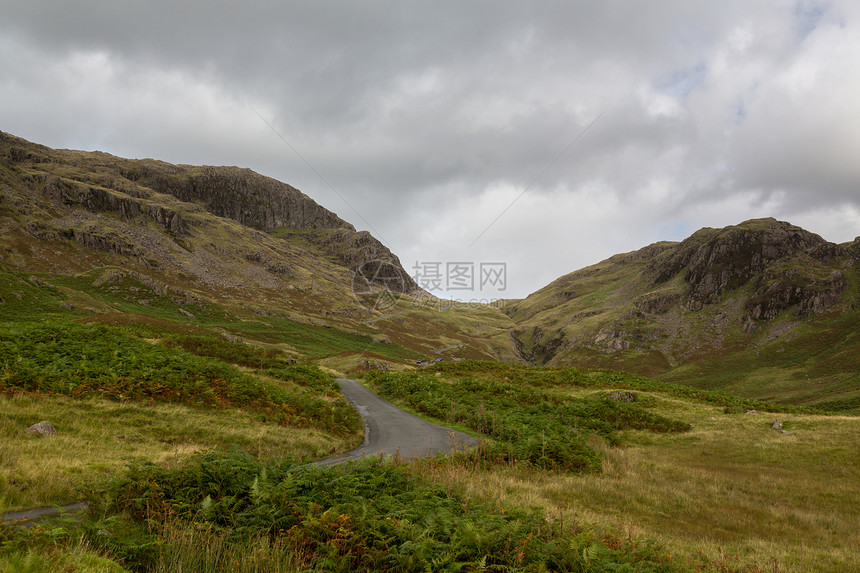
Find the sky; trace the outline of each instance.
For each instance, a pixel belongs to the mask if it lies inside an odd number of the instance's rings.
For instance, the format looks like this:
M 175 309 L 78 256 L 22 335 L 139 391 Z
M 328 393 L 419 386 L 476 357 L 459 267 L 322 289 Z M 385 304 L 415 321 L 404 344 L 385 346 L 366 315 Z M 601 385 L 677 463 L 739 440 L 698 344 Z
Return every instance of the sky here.
M 553 1 L 244 1 L 127 2 L 122 0 L 0 1 L 0 130 L 52 147 L 103 151 L 120 156 L 190 164 L 238 165 L 291 184 L 354 225 L 381 239 L 433 295 L 465 301 L 524 297 L 558 277 L 611 256 L 663 240 L 681 240 L 701 227 L 721 227 L 764 216 L 792 222 L 839 244 L 860 236 L 860 5 L 856 0 L 810 1 L 751 0 Z

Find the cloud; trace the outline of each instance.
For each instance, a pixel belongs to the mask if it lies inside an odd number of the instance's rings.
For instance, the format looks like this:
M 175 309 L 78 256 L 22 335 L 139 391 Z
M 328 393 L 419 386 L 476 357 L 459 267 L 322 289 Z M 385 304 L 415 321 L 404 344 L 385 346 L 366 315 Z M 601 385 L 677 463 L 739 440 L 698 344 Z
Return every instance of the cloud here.
M 463 258 L 510 261 L 510 296 L 523 296 L 554 278 L 612 254 L 662 239 L 679 239 L 700 226 L 718 226 L 769 215 L 807 224 L 830 240 L 845 241 L 858 235 L 860 173 L 852 153 L 860 144 L 858 8 L 850 1 L 710 2 L 671 1 L 625 4 L 550 1 L 532 4 L 503 1 L 421 3 L 343 2 L 152 2 L 130 5 L 104 1 L 29 3 L 0 0 L 0 128 L 41 143 L 177 162 L 242 165 L 291 183 L 360 228 L 369 227 L 406 261 Z M 522 194 L 470 250 L 467 246 Z M 579 141 L 573 141 L 598 115 L 599 119 Z

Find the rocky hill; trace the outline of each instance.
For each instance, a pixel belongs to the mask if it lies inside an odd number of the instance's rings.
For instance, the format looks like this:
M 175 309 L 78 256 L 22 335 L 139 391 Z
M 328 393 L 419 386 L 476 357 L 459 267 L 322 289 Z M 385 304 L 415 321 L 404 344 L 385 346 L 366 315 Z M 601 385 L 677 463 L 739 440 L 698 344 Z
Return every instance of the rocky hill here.
M 860 239 L 839 246 L 791 224 L 770 219 L 758 219 L 722 229 L 702 229 L 680 243 L 663 242 L 612 258 L 562 277 L 523 300 L 509 305 L 506 311 L 517 325 L 512 334 L 523 358 L 534 364 L 575 364 L 619 368 L 686 382 L 706 384 L 754 393 L 762 388 L 743 383 L 759 366 L 763 371 L 790 362 L 802 362 L 797 368 L 773 375 L 790 379 L 802 371 L 803 384 L 797 395 L 823 395 L 825 388 L 847 386 L 860 389 L 857 373 L 858 360 L 851 356 L 852 349 L 860 350 L 853 331 L 860 299 Z M 821 371 L 808 386 L 809 367 Z M 723 382 L 713 381 L 719 372 Z
M 99 152 L 55 150 L 0 132 L 0 273 L 11 273 L 0 298 L 12 299 L 3 310 L 25 312 L 14 300 L 24 292 L 16 284 L 37 281 L 62 291 L 55 306 L 97 315 L 119 312 L 152 316 L 154 304 L 208 305 L 238 320 L 245 316 L 278 316 L 304 324 L 328 327 L 382 341 L 404 343 L 415 356 L 456 343 L 474 350 L 474 357 L 514 356 L 498 346 L 476 341 L 473 333 L 487 331 L 481 319 L 426 316 L 413 308 L 414 297 L 426 297 L 390 250 L 368 232 L 360 231 L 288 184 L 236 167 L 175 165 L 150 159 L 130 160 Z M 384 318 L 395 314 L 399 322 Z M 115 302 L 121 292 L 123 304 Z M 508 321 L 496 312 L 498 321 Z
M 129 257 L 144 267 L 183 272 L 204 283 L 225 284 L 247 281 L 268 285 L 278 283 L 278 277 L 295 275 L 282 241 L 271 241 L 262 235 L 280 231 L 303 231 L 305 240 L 317 246 L 316 253 L 353 272 L 369 261 L 386 261 L 401 271 L 404 280 L 398 286 L 403 293 L 418 290 L 394 254 L 367 232 L 356 232 L 354 227 L 291 186 L 242 168 L 175 165 L 153 160 L 128 160 L 106 154 L 49 149 L 0 132 L 0 160 L 3 189 L 0 204 L 22 224 L 20 230 L 38 239 L 56 243 L 66 238 L 96 251 Z M 225 250 L 226 245 L 195 243 L 210 230 L 213 219 L 206 214 L 238 223 L 244 236 L 260 246 Z M 213 258 L 243 260 L 241 267 L 263 267 L 229 276 L 212 265 Z M 12 222 L 11 233 L 18 230 Z

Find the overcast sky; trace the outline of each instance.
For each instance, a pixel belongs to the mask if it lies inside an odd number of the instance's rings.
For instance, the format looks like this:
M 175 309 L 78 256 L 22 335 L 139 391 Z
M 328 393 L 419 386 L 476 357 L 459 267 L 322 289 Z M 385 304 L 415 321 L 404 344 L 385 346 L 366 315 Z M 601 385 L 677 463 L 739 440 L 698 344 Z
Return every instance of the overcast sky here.
M 48 146 L 101 151 L 132 158 L 150 157 L 175 163 L 238 165 L 290 183 L 359 228 L 369 230 L 395 252 L 408 270 L 428 271 L 441 262 L 443 297 L 465 298 L 522 297 L 565 273 L 660 240 L 680 240 L 702 226 L 719 227 L 766 215 L 786 220 L 840 243 L 860 235 L 860 4 L 856 1 L 608 1 L 286 2 L 38 1 L 0 0 L 0 129 Z M 507 263 L 507 291 L 492 283 L 473 291 L 445 290 L 446 263 L 474 263 L 477 277 L 481 263 Z

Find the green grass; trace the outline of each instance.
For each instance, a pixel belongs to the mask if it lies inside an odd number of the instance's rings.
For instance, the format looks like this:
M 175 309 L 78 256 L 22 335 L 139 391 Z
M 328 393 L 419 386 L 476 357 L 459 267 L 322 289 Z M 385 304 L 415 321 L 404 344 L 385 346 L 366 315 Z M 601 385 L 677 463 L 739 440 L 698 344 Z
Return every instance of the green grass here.
M 349 351 L 366 352 L 378 354 L 394 360 L 408 360 L 422 356 L 420 354 L 393 343 L 374 342 L 371 334 L 352 333 L 330 327 L 304 324 L 284 318 L 270 316 L 239 323 L 226 323 L 230 328 L 259 340 L 272 343 L 285 342 L 294 348 L 309 360 L 316 360 Z
M 440 363 L 424 371 L 448 378 L 469 377 L 492 381 L 503 381 L 514 386 L 551 390 L 562 392 L 569 388 L 623 389 L 643 391 L 655 391 L 681 398 L 726 407 L 773 412 L 802 413 L 822 413 L 820 409 L 741 397 L 721 392 L 694 388 L 687 385 L 667 382 L 630 373 L 604 369 L 588 369 L 569 367 L 533 367 L 493 361 L 462 361 L 460 362 Z
M 347 436 L 339 436 L 311 427 L 283 426 L 262 422 L 240 409 L 202 410 L 177 404 L 121 402 L 102 399 L 76 399 L 61 397 L 19 395 L 12 397 L 0 397 L 0 512 L 67 503 L 87 498 L 104 485 L 104 479 L 121 473 L 130 459 L 144 460 L 171 465 L 185 459 L 193 452 L 219 447 L 227 449 L 235 447 L 262 457 L 279 457 L 289 454 L 301 459 L 317 459 L 354 447 L 363 439 L 363 432 Z M 43 420 L 49 420 L 58 430 L 57 436 L 43 437 L 24 434 L 26 427 Z
M 0 329 L 0 391 L 8 394 L 23 393 L 108 398 L 122 401 L 171 402 L 199 408 L 242 408 L 262 421 L 298 426 L 312 426 L 343 435 L 354 433 L 359 425 L 358 417 L 344 400 L 323 399 L 318 390 L 292 392 L 240 370 L 220 360 L 200 356 L 175 348 L 150 342 L 113 327 L 59 321 L 32 325 L 22 324 Z M 300 380 L 312 373 L 276 364 L 266 372 L 268 377 L 287 381 Z M 329 377 L 329 386 L 322 391 L 335 396 L 339 393 Z
M 60 305 L 65 299 L 64 295 L 49 284 L 37 278 L 18 272 L 9 271 L 0 266 L 0 309 L 4 321 L 32 320 L 34 316 L 49 314 L 63 314 L 64 312 Z
M 368 377 L 384 393 L 444 422 L 454 421 L 487 438 L 478 452 L 414 462 L 401 469 L 373 461 L 332 469 L 302 467 L 282 454 L 321 456 L 345 444 L 324 432 L 266 424 L 236 408 L 210 410 L 172 404 L 107 401 L 21 395 L 4 399 L 0 459 L 7 509 L 35 501 L 57 503 L 80 498 L 101 499 L 93 522 L 59 527 L 57 534 L 1 532 L 0 564 L 33 562 L 37 572 L 67 555 L 117 564 L 135 571 L 425 570 L 432 570 L 758 571 L 850 570 L 858 516 L 849 501 L 860 495 L 851 446 L 859 439 L 857 418 L 813 415 L 809 409 L 759 402 L 604 370 L 526 367 L 501 363 L 464 361 L 405 373 L 374 373 Z M 310 365 L 265 364 L 261 379 L 318 394 L 331 391 L 331 379 Z M 193 336 L 166 334 L 158 345 L 125 333 L 150 347 L 190 356 L 187 350 L 166 347 L 167 340 L 212 355 L 205 360 L 256 360 L 259 356 Z M 57 411 L 60 436 L 45 439 L 21 435 L 22 428 Z M 611 402 L 606 395 L 619 388 L 637 392 L 634 403 Z M 768 409 L 778 412 L 790 434 L 775 432 Z M 131 444 L 135 459 L 129 470 L 121 470 Z M 232 443 L 240 449 L 229 454 L 210 451 L 213 446 L 228 449 Z M 761 414 L 744 415 L 750 405 Z
M 860 337 L 856 331 L 858 317 L 855 312 L 839 317 L 814 320 L 810 323 L 797 326 L 790 336 L 781 337 L 759 347 L 694 362 L 674 369 L 658 376 L 660 380 L 693 386 L 698 388 L 719 390 L 739 396 L 810 406 L 828 410 L 858 413 L 860 395 Z
M 516 410 L 522 415 L 529 410 L 529 393 L 545 393 L 563 403 L 563 399 L 588 401 L 612 388 L 634 389 L 651 414 L 693 425 L 691 431 L 676 433 L 631 428 L 614 430 L 609 439 L 596 432 L 584 442 L 601 456 L 599 474 L 545 469 L 534 463 L 477 463 L 468 456 L 414 462 L 414 471 L 472 495 L 490 497 L 522 507 L 543 506 L 552 523 L 584 522 L 628 536 L 655 539 L 678 560 L 694 568 L 713 567 L 721 571 L 851 571 L 860 566 L 855 549 L 860 543 L 856 527 L 860 517 L 855 501 L 860 495 L 860 474 L 852 452 L 860 437 L 860 418 L 817 414 L 812 409 L 757 402 L 757 415 L 745 414 L 751 403 L 732 396 L 662 383 L 627 374 L 569 369 L 529 368 L 493 363 L 460 363 L 438 367 L 439 377 L 428 373 L 440 385 L 467 390 L 490 411 L 501 390 L 515 387 L 507 395 L 522 406 Z M 776 417 L 783 421 L 787 435 L 770 428 Z M 505 383 L 480 387 L 471 383 L 475 378 Z M 503 420 L 515 432 L 518 419 L 509 416 Z M 431 397 L 438 387 L 424 384 Z M 415 403 L 427 401 L 418 390 Z
M 179 308 L 194 315 L 193 321 L 198 324 L 207 324 L 236 318 L 222 307 L 188 291 L 152 281 L 144 282 L 128 273 L 112 269 L 97 269 L 87 273 L 76 275 L 46 275 L 45 280 L 57 286 L 75 290 L 109 306 L 119 312 L 145 315 L 155 318 L 183 322 L 193 320 Z M 117 278 L 102 283 L 99 279 L 113 270 Z
M 19 539 L 13 544 L 21 547 L 7 551 L 5 555 L 0 555 L 0 573 L 37 573 L 61 571 L 85 571 L 89 573 L 120 573 L 128 571 L 102 552 L 94 550 L 89 544 L 82 540 L 69 540 L 67 531 L 55 528 L 52 532 L 40 532 L 39 536 L 34 535 L 26 539 Z
M 541 468 L 581 472 L 597 472 L 601 466 L 601 455 L 587 443 L 591 435 L 598 435 L 613 443 L 617 431 L 630 428 L 643 429 L 656 432 L 683 432 L 689 430 L 688 424 L 652 413 L 640 403 L 613 402 L 604 392 L 581 398 L 571 398 L 550 388 L 485 377 L 459 376 L 444 379 L 434 376 L 436 371 L 430 370 L 395 373 L 371 372 L 367 378 L 382 397 L 407 406 L 442 422 L 461 425 L 492 440 L 475 453 L 486 461 L 499 464 L 522 463 Z M 455 367 L 439 369 L 439 374 L 480 368 L 488 363 L 460 363 Z

